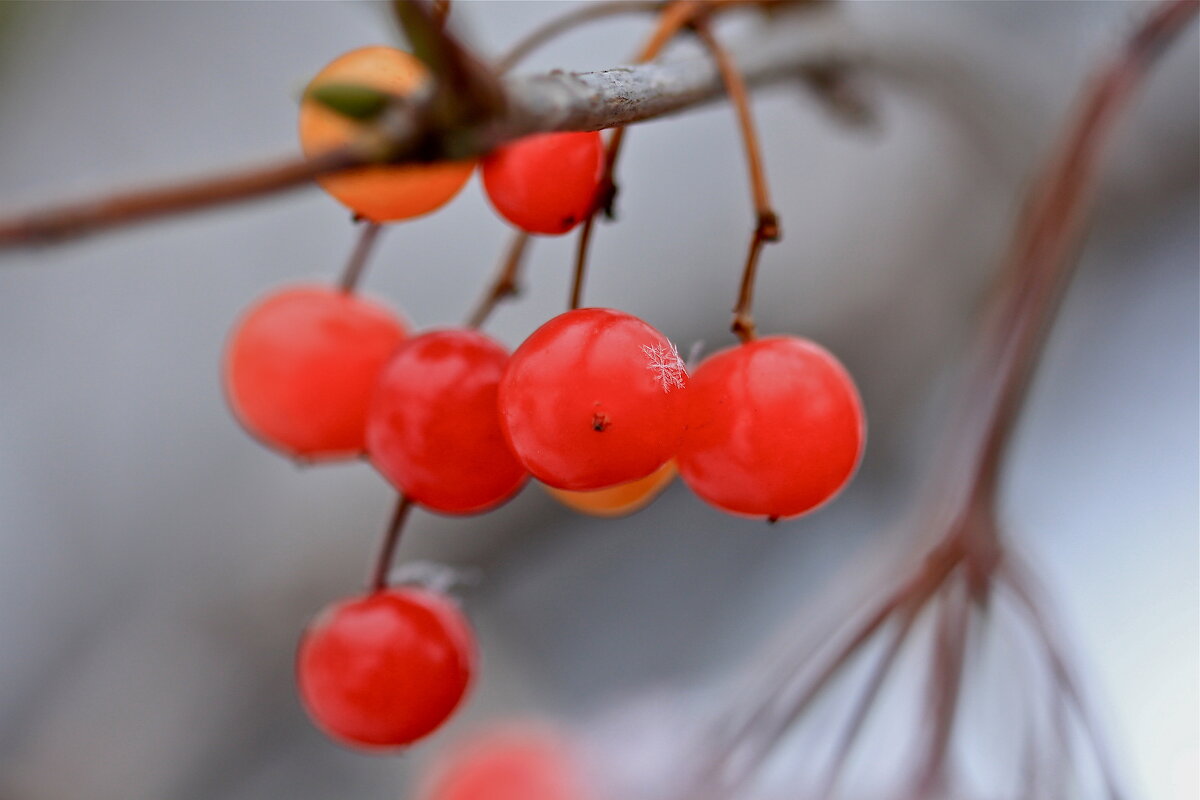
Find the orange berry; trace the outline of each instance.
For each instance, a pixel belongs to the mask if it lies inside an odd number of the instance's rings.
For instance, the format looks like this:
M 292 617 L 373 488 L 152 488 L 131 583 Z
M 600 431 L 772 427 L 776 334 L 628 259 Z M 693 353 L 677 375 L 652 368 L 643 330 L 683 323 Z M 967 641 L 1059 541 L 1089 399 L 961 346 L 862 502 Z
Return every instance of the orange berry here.
M 475 163 L 474 159 L 465 161 L 400 165 L 376 165 L 318 178 L 318 183 L 329 193 L 360 216 L 375 222 L 389 222 L 417 217 L 441 207 L 457 194 L 468 180 Z M 348 52 L 331 62 L 312 79 L 308 89 L 324 84 L 344 83 L 364 86 L 399 96 L 409 95 L 427 79 L 427 70 L 419 60 L 407 53 L 385 46 L 370 46 Z M 300 110 L 299 132 L 302 151 L 310 157 L 345 145 L 363 132 L 365 126 L 308 98 L 307 93 Z
M 678 472 L 673 459 L 648 476 L 629 482 L 592 491 L 569 491 L 546 486 L 548 493 L 563 504 L 579 512 L 600 517 L 618 517 L 634 513 L 652 502 L 671 482 Z

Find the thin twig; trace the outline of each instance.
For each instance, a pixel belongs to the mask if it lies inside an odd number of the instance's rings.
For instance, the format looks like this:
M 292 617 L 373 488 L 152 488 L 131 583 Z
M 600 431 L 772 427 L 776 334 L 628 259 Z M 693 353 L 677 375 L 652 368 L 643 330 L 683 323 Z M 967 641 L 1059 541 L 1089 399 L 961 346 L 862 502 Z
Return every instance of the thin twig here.
M 613 204 L 617 191 L 614 176 L 615 168 L 624 138 L 625 129 L 619 126 L 610 134 L 605 150 L 605 162 L 601 178 L 590 210 L 583 221 L 579 235 L 569 301 L 569 309 L 578 309 L 582 302 L 582 290 L 587 268 L 590 243 L 597 213 L 603 211 L 610 217 L 613 213 Z M 699 13 L 703 6 L 695 0 L 673 0 L 664 6 L 655 29 L 636 57 L 637 63 L 644 63 L 656 57 L 671 39 Z
M 742 276 L 731 329 L 744 342 L 752 341 L 756 336 L 756 328 L 752 313 L 753 294 L 758 261 L 764 243 L 780 241 L 780 230 L 778 218 L 770 203 L 768 185 L 761 155 L 760 142 L 751 110 L 745 81 L 729 53 L 713 34 L 707 18 L 699 17 L 692 21 L 692 27 L 713 58 L 718 68 L 731 103 L 737 115 L 742 139 L 746 153 L 752 195 L 756 216 L 756 222 Z
M 1028 197 L 1008 258 L 1006 271 L 1021 289 L 1009 293 L 1010 304 L 996 315 L 990 343 L 993 352 L 980 364 L 987 371 L 979 380 L 994 389 L 976 463 L 975 492 L 994 495 L 1003 455 L 1039 359 L 1048 330 L 1073 272 L 1088 205 L 1107 141 L 1152 64 L 1200 10 L 1197 0 L 1167 0 L 1154 8 L 1119 53 L 1094 76 L 1064 135 Z
M 594 214 L 587 219 L 578 236 L 575 264 L 571 285 L 571 290 L 568 307 L 571 311 L 581 307 L 584 281 L 586 273 L 587 256 L 593 227 L 592 221 Z
M 843 734 L 836 748 L 820 790 L 816 796 L 820 798 L 829 798 L 833 796 L 839 778 L 860 732 L 874 705 L 875 701 L 907 639 L 909 633 L 924 607 L 912 607 L 903 612 L 885 647 L 884 651 L 877 660 L 865 686 L 859 696 Z
M 341 274 L 338 285 L 343 293 L 352 293 L 356 289 L 382 228 L 379 223 L 365 221 L 349 258 Z
M 912 797 L 916 800 L 924 800 L 935 795 L 935 790 L 945 790 L 945 765 L 961 694 L 966 647 L 969 636 L 971 608 L 969 587 L 963 582 L 958 584 L 946 582 L 934 643 L 933 667 L 930 671 L 929 695 L 932 721 L 927 752 L 922 766 L 916 776 Z
M 368 583 L 368 590 L 372 592 L 380 591 L 387 587 L 388 577 L 403 529 L 413 505 L 410 499 L 403 495 L 400 495 L 389 525 L 381 541 L 376 557 L 373 562 Z
M 756 214 L 760 217 L 773 213 L 769 197 L 769 191 L 762 159 L 760 141 L 750 106 L 748 91 L 745 82 L 730 53 L 713 34 L 708 18 L 701 16 L 693 20 L 691 25 L 697 36 L 712 56 L 719 70 L 728 97 L 737 117 L 741 135 L 746 154 L 752 197 Z
M 60 204 L 37 210 L 20 212 L 0 220 L 0 248 L 36 244 L 51 244 L 95 231 L 264 196 L 304 186 L 317 177 L 367 163 L 368 159 L 350 149 L 341 149 L 313 159 L 291 158 L 272 164 L 144 188 L 118 192 L 98 198 Z
M 489 288 L 465 323 L 468 328 L 478 329 L 483 325 L 498 304 L 505 299 L 517 295 L 520 290 L 519 277 L 527 247 L 531 239 L 530 233 L 518 232 L 513 234 L 503 260 Z
M 509 49 L 505 55 L 495 61 L 495 70 L 501 74 L 508 72 L 537 49 L 551 40 L 582 25 L 612 16 L 637 13 L 654 13 L 662 10 L 669 0 L 608 0 L 583 5 L 549 21 L 529 33 Z

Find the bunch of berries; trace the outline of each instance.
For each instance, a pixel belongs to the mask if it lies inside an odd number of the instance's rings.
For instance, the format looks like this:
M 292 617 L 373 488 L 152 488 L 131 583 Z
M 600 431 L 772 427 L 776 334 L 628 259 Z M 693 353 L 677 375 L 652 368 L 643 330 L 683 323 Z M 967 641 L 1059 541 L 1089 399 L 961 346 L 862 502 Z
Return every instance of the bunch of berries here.
M 478 514 L 513 498 L 532 475 L 568 506 L 611 517 L 647 504 L 677 474 L 700 498 L 729 513 L 773 520 L 800 515 L 826 502 L 848 481 L 860 458 L 865 433 L 861 404 L 852 379 L 832 355 L 812 342 L 787 335 L 755 339 L 709 356 L 690 377 L 673 344 L 650 324 L 621 311 L 599 308 L 573 309 L 544 323 L 513 352 L 474 328 L 444 328 L 412 335 L 400 314 L 347 288 L 299 284 L 276 291 L 245 312 L 229 338 L 224 367 L 225 390 L 235 416 L 255 438 L 289 456 L 310 462 L 365 457 L 409 502 L 446 515 Z M 329 606 L 310 624 L 298 647 L 297 672 L 302 700 L 316 723 L 338 741 L 365 748 L 403 747 L 435 730 L 459 705 L 475 672 L 475 636 L 453 598 L 426 587 L 382 585 Z M 604 155 L 598 132 L 536 135 L 497 149 L 482 160 L 483 184 L 500 215 L 528 233 L 562 234 L 592 214 L 603 177 Z M 322 186 L 361 217 L 376 223 L 417 217 L 444 204 L 468 181 L 472 162 L 410 166 L 374 166 L 322 179 Z M 417 89 L 426 75 L 420 62 L 397 50 L 372 46 L 343 55 L 318 74 L 312 85 L 347 80 L 399 95 Z M 301 109 L 300 135 L 305 153 L 313 154 L 344 144 L 357 134 L 357 123 L 308 98 Z

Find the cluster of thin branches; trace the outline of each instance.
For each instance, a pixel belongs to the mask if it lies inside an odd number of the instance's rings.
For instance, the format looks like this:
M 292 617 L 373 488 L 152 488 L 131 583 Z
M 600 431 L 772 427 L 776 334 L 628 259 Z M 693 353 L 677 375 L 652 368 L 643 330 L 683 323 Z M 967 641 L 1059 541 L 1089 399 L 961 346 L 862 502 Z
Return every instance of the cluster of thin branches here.
M 964 788 L 954 785 L 949 755 L 965 682 L 964 667 L 969 645 L 980 640 L 1001 606 L 1008 606 L 1025 626 L 1051 683 L 1050 732 L 1039 731 L 1031 721 L 1022 749 L 1035 754 L 1044 746 L 1055 752 L 1053 775 L 1029 768 L 1016 798 L 1063 797 L 1081 763 L 1094 765 L 1104 797 L 1115 800 L 1123 795 L 1110 757 L 1033 571 L 1012 551 L 997 522 L 996 503 L 999 476 L 1007 446 L 1041 350 L 1075 266 L 1077 249 L 1106 143 L 1155 61 L 1195 16 L 1200 6 L 1193 0 L 1169 0 L 1153 8 L 1085 88 L 1056 145 L 1029 192 L 999 278 L 1000 288 L 983 322 L 963 391 L 958 396 L 958 424 L 951 427 L 930 496 L 913 524 L 895 534 L 916 541 L 933 541 L 925 557 L 896 588 L 821 642 L 797 641 L 766 670 L 755 670 L 750 689 L 719 715 L 698 746 L 689 779 L 682 782 L 679 800 L 751 798 L 755 777 L 789 732 L 802 724 L 820 697 L 864 659 L 871 660 L 813 797 L 834 797 L 851 754 L 880 695 L 923 615 L 932 617 L 934 633 L 927 659 L 926 721 L 919 735 L 920 751 L 909 780 L 893 793 L 900 798 L 965 797 Z M 1079 729 L 1090 752 L 1073 755 L 1074 730 Z M 1041 718 L 1037 708 L 1024 710 L 1032 722 Z

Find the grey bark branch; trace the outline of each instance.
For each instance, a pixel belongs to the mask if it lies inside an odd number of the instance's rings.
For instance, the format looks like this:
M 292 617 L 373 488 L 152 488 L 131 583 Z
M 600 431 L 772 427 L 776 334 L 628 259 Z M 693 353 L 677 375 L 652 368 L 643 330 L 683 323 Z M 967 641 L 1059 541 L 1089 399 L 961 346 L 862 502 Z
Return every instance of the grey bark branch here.
M 508 139 L 538 131 L 595 130 L 631 124 L 680 112 L 725 96 L 720 73 L 709 55 L 697 55 L 644 65 L 586 73 L 561 73 L 509 79 L 510 109 L 499 133 Z M 754 88 L 802 77 L 813 69 L 850 60 L 849 38 L 831 13 L 808 9 L 789 14 L 789 19 L 767 26 L 761 34 L 730 49 L 749 86 Z
M 642 122 L 693 108 L 724 96 L 722 82 L 714 63 L 706 56 L 691 56 L 651 64 L 586 73 L 557 72 L 506 79 L 507 106 L 503 115 L 474 130 L 436 130 L 423 106 L 407 103 L 393 107 L 380 122 L 380 135 L 315 161 L 297 159 L 265 168 L 255 168 L 112 193 L 98 197 L 0 216 L 0 249 L 48 243 L 157 218 L 268 195 L 310 184 L 314 178 L 384 160 L 390 163 L 464 157 L 480 154 L 503 142 L 535 132 L 596 130 Z M 770 25 L 730 49 L 751 88 L 803 77 L 807 72 L 850 60 L 845 32 L 832 12 L 804 9 L 777 16 Z

